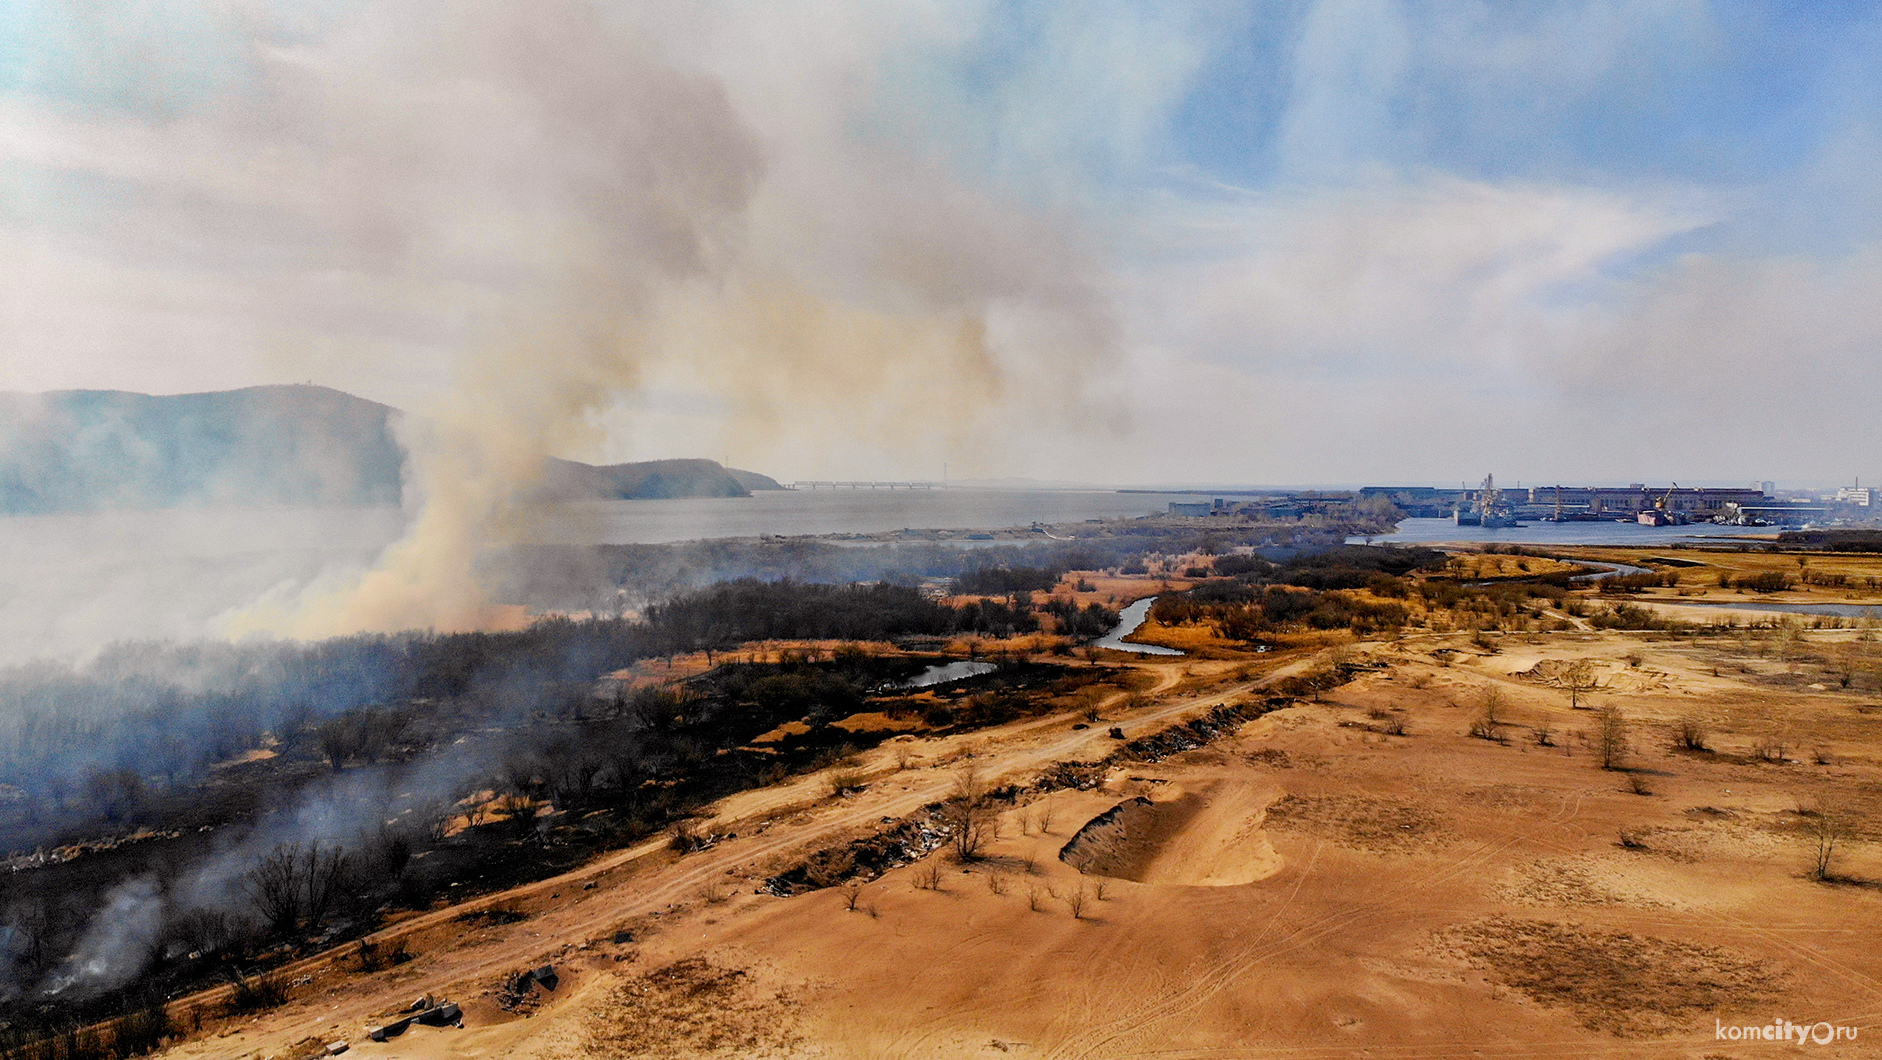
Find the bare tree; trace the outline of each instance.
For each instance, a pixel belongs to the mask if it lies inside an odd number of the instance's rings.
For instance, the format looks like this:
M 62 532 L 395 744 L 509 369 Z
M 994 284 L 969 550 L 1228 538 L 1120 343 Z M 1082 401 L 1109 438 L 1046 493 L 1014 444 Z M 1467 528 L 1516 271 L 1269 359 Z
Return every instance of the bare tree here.
M 1618 707 L 1611 704 L 1602 708 L 1598 714 L 1597 744 L 1603 769 L 1613 770 L 1620 769 L 1629 752 L 1629 739 L 1626 719 Z
M 357 755 L 360 750 L 357 727 L 351 718 L 343 716 L 327 720 L 315 730 L 315 738 L 323 756 L 327 759 L 335 772 L 341 771 L 347 760 Z
M 310 927 L 318 928 L 331 910 L 351 892 L 351 860 L 343 850 L 337 847 L 323 848 L 317 841 L 309 845 L 299 859 L 304 877 L 303 891 L 306 918 Z
M 243 891 L 258 916 L 274 931 L 281 934 L 291 933 L 298 925 L 304 904 L 303 882 L 297 848 L 288 844 L 279 844 L 257 864 L 244 873 L 241 883 Z
M 963 861 L 977 860 L 980 850 L 992 829 L 993 815 L 985 795 L 977 766 L 970 761 L 957 772 L 953 792 L 944 809 L 944 817 L 953 829 L 952 842 L 958 857 Z
M 1813 878 L 1822 881 L 1829 881 L 1835 878 L 1832 871 L 1832 862 L 1839 842 L 1849 837 L 1852 831 L 1846 818 L 1836 813 L 1819 809 L 1811 819 L 1810 836 L 1814 843 L 1814 857 Z
M 1571 709 L 1580 709 L 1579 699 L 1585 693 L 1593 690 L 1596 686 L 1595 674 L 1592 664 L 1586 660 L 1579 660 L 1572 664 L 1564 675 L 1563 680 L 1571 694 Z

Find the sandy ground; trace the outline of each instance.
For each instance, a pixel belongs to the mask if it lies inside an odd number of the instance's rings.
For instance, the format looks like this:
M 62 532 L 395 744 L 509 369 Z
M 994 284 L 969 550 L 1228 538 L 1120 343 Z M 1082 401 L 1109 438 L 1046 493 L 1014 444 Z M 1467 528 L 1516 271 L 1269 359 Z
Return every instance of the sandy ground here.
M 836 800 L 817 776 L 726 800 L 710 827 L 739 836 L 682 858 L 650 842 L 562 878 L 477 903 L 527 912 L 519 924 L 471 927 L 445 909 L 408 925 L 418 960 L 374 975 L 312 963 L 288 1007 L 173 1049 L 172 1056 L 300 1056 L 342 1037 L 363 1057 L 801 1056 L 806 1057 L 1748 1057 L 1788 1055 L 1796 1043 L 1719 1040 L 1718 1027 L 1825 1021 L 1858 1028 L 1859 1040 L 1809 1048 L 1827 1056 L 1882 1056 L 1882 716 L 1865 693 L 1818 687 L 1751 643 L 1568 632 L 1498 638 L 1494 653 L 1451 635 L 1356 646 L 1347 657 L 1377 666 L 1323 698 L 1267 714 L 1196 751 L 1115 768 L 1095 791 L 1064 790 L 1005 811 L 982 859 L 964 865 L 943 852 L 862 886 L 781 898 L 754 892 L 764 875 L 945 795 L 967 755 L 988 779 L 1022 779 L 1053 761 L 1096 758 L 1115 746 L 1103 729 L 1116 722 L 1132 737 L 1257 693 L 1257 683 L 1307 664 L 1301 657 L 1268 660 L 1252 680 L 1227 663 L 1144 661 L 1160 683 L 1134 715 L 1111 703 L 1104 724 L 1076 730 L 1069 714 L 946 739 L 917 740 L 911 768 L 899 768 L 891 745 L 872 754 L 863 793 Z M 465 1029 L 418 1028 L 387 1044 L 362 1042 L 364 1026 L 425 991 L 465 1003 Z M 1581 705 L 1623 709 L 1631 748 L 1622 771 L 1599 767 L 1594 711 L 1572 709 L 1559 675 L 1581 661 L 1596 675 Z M 504 974 L 552 959 L 565 978 L 510 1013 L 495 1002 Z M 1833 883 L 1813 879 L 1814 831 L 1826 811 L 1849 827 L 1835 849 Z M 1682 718 L 1702 720 L 1712 751 L 1674 750 L 1671 733 Z M 1502 741 L 1468 735 L 1492 703 Z

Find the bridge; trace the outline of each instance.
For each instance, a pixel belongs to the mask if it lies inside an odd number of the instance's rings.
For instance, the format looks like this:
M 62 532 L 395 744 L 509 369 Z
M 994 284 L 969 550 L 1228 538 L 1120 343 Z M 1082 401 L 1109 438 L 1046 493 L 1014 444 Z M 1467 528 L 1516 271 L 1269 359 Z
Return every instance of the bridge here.
M 798 481 L 787 484 L 786 489 L 799 490 L 815 490 L 826 489 L 835 490 L 888 489 L 927 490 L 947 488 L 946 482 L 926 481 Z

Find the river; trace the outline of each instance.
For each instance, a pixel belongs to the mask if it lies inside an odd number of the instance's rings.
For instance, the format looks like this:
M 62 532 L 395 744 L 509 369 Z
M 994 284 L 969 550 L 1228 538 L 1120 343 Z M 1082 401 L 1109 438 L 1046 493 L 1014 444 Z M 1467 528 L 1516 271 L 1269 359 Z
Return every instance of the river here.
M 1119 624 L 1108 634 L 1093 643 L 1098 647 L 1141 654 L 1178 656 L 1186 654 L 1180 650 L 1159 646 L 1126 642 L 1124 638 L 1133 633 L 1147 620 L 1149 612 L 1155 601 L 1155 596 L 1134 602 L 1121 610 Z
M 406 532 L 407 516 L 397 508 L 360 509 L 182 509 L 0 518 L 0 665 L 39 656 L 82 654 L 110 641 L 149 638 L 186 639 L 215 634 L 227 618 L 263 600 L 287 607 L 312 584 L 346 585 Z M 524 524 L 523 540 L 584 544 L 648 543 L 760 535 L 863 534 L 903 529 L 986 529 L 1156 514 L 1184 494 L 1133 494 L 1092 490 L 944 490 L 766 491 L 748 498 L 595 502 L 548 509 Z
M 1010 490 L 951 488 L 927 490 L 817 490 L 763 491 L 746 498 L 725 498 L 590 502 L 558 506 L 545 512 L 534 536 L 548 543 L 610 544 L 655 543 L 716 538 L 879 533 L 907 529 L 984 529 L 1133 517 L 1166 512 L 1170 501 L 1206 499 L 1207 495 L 1125 493 L 1095 490 Z
M 1630 546 L 1651 547 L 1675 542 L 1688 544 L 1716 538 L 1727 543 L 1753 536 L 1776 534 L 1779 528 L 1697 524 L 1682 526 L 1653 527 L 1631 522 L 1535 522 L 1512 528 L 1486 528 L 1479 526 L 1458 526 L 1449 518 L 1410 518 L 1402 520 L 1393 534 L 1348 538 L 1350 544 L 1379 543 L 1412 544 L 1457 543 L 1499 543 L 1543 545 Z

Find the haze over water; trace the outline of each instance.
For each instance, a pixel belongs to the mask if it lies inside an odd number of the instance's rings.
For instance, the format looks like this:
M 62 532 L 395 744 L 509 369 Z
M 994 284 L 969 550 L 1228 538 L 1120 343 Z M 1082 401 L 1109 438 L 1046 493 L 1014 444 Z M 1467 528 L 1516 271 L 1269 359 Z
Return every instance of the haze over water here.
M 1013 490 L 952 488 L 932 490 L 809 490 L 757 492 L 748 498 L 721 498 L 589 502 L 559 506 L 538 529 L 543 542 L 605 544 L 650 543 L 759 535 L 868 534 L 907 529 L 984 529 L 1097 519 L 1130 518 L 1165 512 L 1170 501 L 1206 496 L 1202 494 L 1123 493 L 1097 490 Z
M 191 638 L 212 634 L 221 620 L 261 599 L 290 599 L 312 584 L 346 579 L 367 568 L 406 531 L 407 516 L 394 507 L 351 509 L 250 509 L 123 511 L 84 515 L 0 517 L 0 624 L 0 665 L 41 656 L 83 654 L 113 640 L 150 638 Z M 535 541 L 563 544 L 640 544 L 711 538 L 883 532 L 907 528 L 992 528 L 1136 516 L 1162 511 L 1177 494 L 1128 494 L 1100 491 L 948 489 L 766 492 L 743 498 L 595 502 L 561 507 L 536 526 Z

